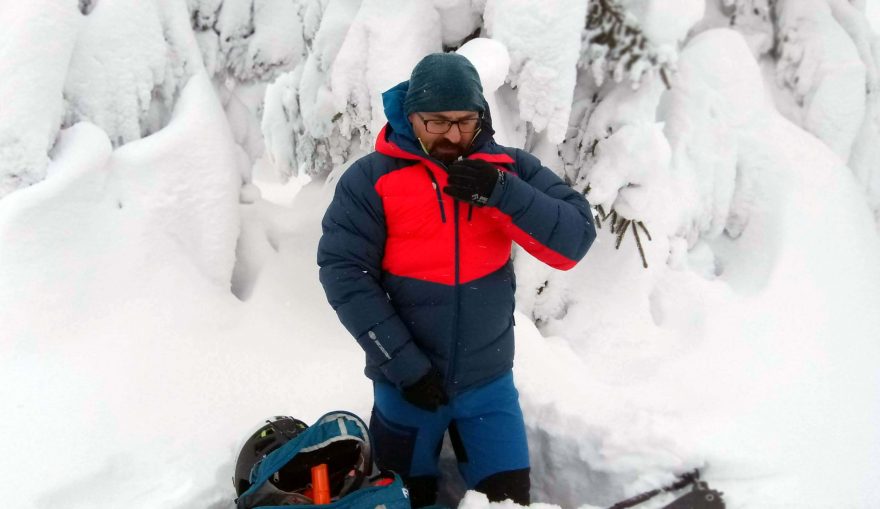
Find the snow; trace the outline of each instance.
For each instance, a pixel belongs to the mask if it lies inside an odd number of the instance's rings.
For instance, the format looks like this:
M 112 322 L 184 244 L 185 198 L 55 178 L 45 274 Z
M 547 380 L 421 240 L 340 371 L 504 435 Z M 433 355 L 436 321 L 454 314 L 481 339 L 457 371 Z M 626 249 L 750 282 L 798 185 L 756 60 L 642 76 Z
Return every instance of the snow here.
M 866 18 L 875 34 L 880 34 L 880 3 L 876 0 L 865 0 L 865 10 Z
M 50 0 L 22 3 L 6 3 L 0 7 L 0 23 L 4 28 L 0 35 L 0 95 L 3 99 L 0 105 L 0 198 L 19 188 L 42 180 L 49 162 L 46 153 L 54 142 L 58 129 L 58 121 L 64 110 L 61 92 L 72 53 L 72 49 L 81 21 L 74 5 L 61 4 Z M 42 40 L 43 44 L 27 45 L 20 41 Z M 28 90 L 27 94 L 15 93 L 21 90 Z
M 691 27 L 701 20 L 705 16 L 706 2 L 699 0 L 688 0 L 671 3 L 665 0 L 625 0 L 624 4 L 629 8 L 631 13 L 639 20 L 639 24 L 647 38 L 657 45 L 674 45 L 684 39 Z
M 531 123 L 536 131 L 547 131 L 548 138 L 554 142 L 562 142 L 567 128 L 576 77 L 576 64 L 579 58 L 580 37 L 587 7 L 586 3 L 575 0 L 558 0 L 543 2 L 541 9 L 528 9 L 528 2 L 521 0 L 488 0 L 484 16 L 488 35 L 506 46 L 510 55 L 510 82 L 518 88 L 517 97 L 521 118 Z M 527 11 L 531 14 L 525 17 L 521 14 Z
M 225 82 L 228 89 L 235 90 L 237 85 L 263 84 L 298 65 L 305 55 L 306 42 L 305 38 L 304 13 L 315 1 L 307 5 L 281 0 L 222 1 L 218 0 L 188 0 L 191 16 L 186 12 L 171 18 L 178 21 L 191 19 L 190 34 L 195 27 L 197 45 L 209 74 Z M 167 8 L 172 0 L 160 0 Z M 174 2 L 174 6 L 181 7 L 179 2 Z
M 661 101 L 659 111 L 665 122 L 664 130 L 671 146 L 674 162 L 671 171 L 672 201 L 676 203 L 673 229 L 692 246 L 700 235 L 715 237 L 730 225 L 730 234 L 734 235 L 730 208 L 736 183 L 737 155 L 741 148 L 737 134 L 757 122 L 767 112 L 768 104 L 759 69 L 740 35 L 731 30 L 715 29 L 700 34 L 683 50 L 675 85 Z M 709 34 L 719 41 L 714 44 L 699 43 Z
M 365 2 L 361 7 L 349 30 L 336 58 L 331 76 L 331 86 L 334 92 L 334 105 L 337 111 L 349 111 L 353 127 L 362 125 L 368 128 L 364 143 L 370 145 L 386 122 L 381 101 L 381 93 L 407 79 L 416 63 L 426 54 L 442 50 L 438 13 L 429 3 L 400 0 L 381 2 Z M 410 29 L 417 26 L 418 30 Z
M 870 230 L 871 216 L 840 160 L 753 97 L 761 78 L 744 41 L 732 31 L 720 30 L 702 33 L 682 52 L 680 81 L 666 99 L 671 141 L 687 157 L 704 161 L 696 166 L 676 160 L 671 189 L 683 194 L 667 196 L 667 207 L 692 221 L 711 216 L 721 222 L 689 251 L 686 230 L 667 242 L 650 221 L 654 240 L 646 245 L 650 269 L 642 270 L 630 237 L 618 252 L 606 228 L 573 276 L 554 274 L 548 279 L 534 261 L 517 259 L 520 293 L 519 308 L 538 320 L 545 336 L 537 346 L 519 336 L 518 380 L 532 438 L 547 456 L 540 459 L 537 492 L 567 508 L 587 500 L 601 506 L 670 481 L 666 473 L 704 466 L 712 485 L 722 490 L 733 507 L 826 507 L 839 504 L 840 493 L 850 493 L 855 507 L 870 507 L 877 496 L 867 472 L 878 472 L 876 424 L 880 415 L 876 395 L 879 320 L 862 304 L 878 301 L 880 274 L 872 260 L 878 249 L 877 237 L 854 232 Z M 728 211 L 740 224 L 736 241 L 721 233 Z M 849 279 L 831 267 L 845 255 L 848 269 L 864 275 Z M 713 127 L 731 148 L 718 155 L 719 136 L 696 135 Z M 724 171 L 702 172 L 712 151 Z M 631 167 L 626 160 L 599 159 L 622 173 Z M 842 474 L 834 455 L 861 466 Z M 720 213 L 686 208 L 701 203 L 716 204 Z M 847 435 L 846 445 L 818 437 Z M 658 263 L 667 251 L 673 253 L 668 267 Z M 577 391 L 553 391 L 551 387 L 582 387 Z M 623 128 L 606 141 L 630 135 Z M 537 299 L 526 294 L 543 285 Z M 628 152 L 609 145 L 620 158 Z
M 667 173 L 671 155 L 669 144 L 663 133 L 662 124 L 652 123 L 626 125 L 606 139 L 597 149 L 598 161 L 587 174 L 591 189 L 588 195 L 591 204 L 602 205 L 606 211 L 614 209 L 625 217 L 640 221 L 657 218 L 662 214 L 664 206 L 659 200 L 653 199 L 657 194 L 650 191 L 651 181 Z
M 848 160 L 854 139 L 861 125 L 865 107 L 865 67 L 858 54 L 856 46 L 841 27 L 827 13 L 823 16 L 821 11 L 830 9 L 824 0 L 808 1 L 786 4 L 780 15 L 785 28 L 788 43 L 782 45 L 782 58 L 779 67 L 779 79 L 793 88 L 797 97 L 804 105 L 804 124 L 807 129 L 826 141 L 844 161 Z
M 840 0 L 811 0 L 802 2 L 787 2 L 779 10 L 779 30 L 782 38 L 781 55 L 776 67 L 779 85 L 787 89 L 801 109 L 781 108 L 794 121 L 819 137 L 835 150 L 857 176 L 864 188 L 876 218 L 880 218 L 880 197 L 878 193 L 875 158 L 880 134 L 878 127 L 878 64 L 880 60 L 880 40 L 870 27 L 872 3 L 856 5 Z
M 519 249 L 514 252 L 518 279 L 516 377 L 529 436 L 535 509 L 602 507 L 672 481 L 676 474 L 697 468 L 732 508 L 880 507 L 880 342 L 880 238 L 876 233 L 877 152 L 871 150 L 873 110 L 865 44 L 824 6 L 798 19 L 789 77 L 802 76 L 805 119 L 783 117 L 767 90 L 774 66 L 756 62 L 755 45 L 737 30 L 717 29 L 719 12 L 703 13 L 702 2 L 681 2 L 667 12 L 660 1 L 632 0 L 627 3 L 657 41 L 664 40 L 679 60 L 668 91 L 658 76 L 648 76 L 635 91 L 628 83 L 586 87 L 575 70 L 586 3 L 557 1 L 537 9 L 512 0 L 350 1 L 256 2 L 262 11 L 249 38 L 250 2 L 189 0 L 197 34 L 182 3 L 160 0 L 149 2 L 96 2 L 87 16 L 51 1 L 0 5 L 0 72 L 0 175 L 0 473 L 8 485 L 3 504 L 9 507 L 233 507 L 232 467 L 242 440 L 266 416 L 290 414 L 309 423 L 334 408 L 369 417 L 372 396 L 361 353 L 326 302 L 314 264 L 321 217 L 348 162 L 366 152 L 384 120 L 378 93 L 404 79 L 421 55 L 457 44 L 481 75 L 501 143 L 528 147 L 555 171 L 561 168 L 560 132 L 579 129 L 578 139 L 597 140 L 596 151 L 571 176 L 577 189 L 591 185 L 590 199 L 647 224 L 653 240 L 642 239 L 649 268 L 643 268 L 632 235 L 617 243 L 605 224 L 586 259 L 568 273 L 551 270 Z M 464 509 L 514 509 L 463 489 L 448 449 L 443 454 L 443 502 Z M 640 507 L 659 508 L 673 498 L 666 494 Z M 75 104 L 89 119 L 62 118 Z M 461 44 L 479 25 L 485 19 L 481 36 Z
M 482 7 L 478 7 L 473 0 L 432 0 L 435 7 L 439 13 L 442 26 L 441 35 L 444 47 L 458 47 L 464 39 L 480 29 L 482 11 Z
M 87 119 L 101 126 L 116 146 L 140 138 L 149 128 L 141 123 L 151 105 L 153 89 L 163 80 L 166 61 L 165 49 L 166 43 L 155 3 L 130 0 L 116 3 L 100 2 L 86 19 L 86 27 L 78 37 L 64 92 L 70 103 L 72 122 Z
M 510 66 L 510 57 L 506 47 L 498 41 L 486 38 L 476 38 L 469 41 L 459 48 L 456 53 L 463 55 L 472 63 L 479 73 L 484 95 L 493 94 L 503 85 L 507 77 Z
M 83 121 L 95 123 L 107 133 L 115 147 L 156 131 L 168 122 L 169 113 L 182 85 L 201 64 L 194 37 L 187 23 L 188 13 L 183 5 L 165 0 L 142 1 L 126 0 L 91 4 L 88 16 L 82 16 L 75 6 L 63 7 L 57 2 L 29 2 L 7 8 L 0 15 L 6 30 L 0 48 L 0 67 L 5 77 L 0 89 L 4 98 L 0 135 L 0 196 L 41 180 L 49 162 L 45 154 L 54 141 L 59 128 Z M 22 44 L 21 41 L 42 41 L 38 44 Z
M 507 49 L 501 42 L 493 39 L 479 37 L 471 40 L 460 47 L 456 52 L 466 57 L 474 66 L 478 72 L 483 89 L 484 95 L 489 106 L 489 110 L 492 116 L 493 128 L 496 132 L 494 138 L 500 144 L 510 146 L 521 146 L 524 138 L 521 127 L 522 122 L 519 117 L 516 108 L 509 104 L 516 99 L 510 97 L 512 91 L 506 81 L 510 67 L 511 58 Z
M 206 416 L 217 415 L 219 382 L 237 380 L 234 368 L 247 362 L 246 342 L 239 345 L 239 353 L 216 348 L 236 323 L 230 312 L 238 303 L 228 292 L 239 225 L 238 191 L 240 180 L 231 156 L 232 138 L 207 77 L 197 75 L 184 91 L 171 124 L 160 132 L 111 152 L 106 132 L 83 122 L 65 131 L 57 147 L 48 180 L 11 195 L 0 204 L 0 304 L 6 311 L 0 321 L 3 399 L 3 471 L 18 488 L 5 503 L 14 508 L 45 504 L 79 508 L 122 503 L 143 507 L 175 504 L 192 489 L 202 490 L 212 484 L 216 471 L 198 467 L 204 459 L 221 464 L 229 459 L 214 426 L 203 426 Z M 49 438 L 21 448 L 23 431 Z M 193 481 L 177 481 L 195 471 Z
M 289 68 L 296 64 L 302 57 L 304 46 L 298 25 L 299 21 L 296 3 L 280 0 L 255 0 L 253 6 L 253 23 L 260 28 L 255 33 L 249 47 L 246 62 L 247 68 L 256 69 L 256 76 L 262 76 L 275 68 Z M 292 31 L 291 26 L 295 27 Z
M 280 76 L 270 88 L 262 127 L 269 146 L 270 157 L 277 162 L 285 178 L 303 173 L 324 178 L 336 167 L 351 159 L 353 153 L 368 150 L 385 122 L 381 93 L 409 77 L 412 68 L 425 54 L 443 50 L 437 12 L 429 3 L 398 0 L 387 2 L 329 2 L 320 13 L 317 8 L 304 14 L 306 35 L 314 33 L 311 51 L 303 61 L 291 71 Z M 420 31 L 409 30 L 410 26 L 423 26 Z

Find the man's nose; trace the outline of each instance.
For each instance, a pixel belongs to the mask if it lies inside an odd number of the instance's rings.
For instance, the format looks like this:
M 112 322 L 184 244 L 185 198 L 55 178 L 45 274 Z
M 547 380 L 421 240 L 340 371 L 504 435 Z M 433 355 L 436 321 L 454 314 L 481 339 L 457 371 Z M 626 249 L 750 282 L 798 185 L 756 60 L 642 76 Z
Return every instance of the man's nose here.
M 462 138 L 462 134 L 459 128 L 458 123 L 454 123 L 450 128 L 450 130 L 444 136 L 451 142 L 456 144 L 460 142 Z

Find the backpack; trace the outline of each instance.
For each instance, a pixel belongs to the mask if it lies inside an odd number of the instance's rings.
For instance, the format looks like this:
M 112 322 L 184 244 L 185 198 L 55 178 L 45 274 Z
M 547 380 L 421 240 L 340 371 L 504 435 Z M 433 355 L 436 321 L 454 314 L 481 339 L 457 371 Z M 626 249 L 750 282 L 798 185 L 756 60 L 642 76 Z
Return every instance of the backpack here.
M 274 445 L 280 445 L 258 458 L 250 470 L 247 487 L 236 500 L 237 509 L 266 509 L 296 505 L 301 509 L 410 509 L 408 493 L 400 477 L 392 472 L 384 472 L 373 478 L 367 478 L 373 469 L 370 457 L 371 441 L 367 425 L 355 415 L 344 411 L 335 411 L 324 415 L 312 425 L 286 438 L 282 431 L 274 440 Z M 327 466 L 330 496 L 330 504 L 316 505 L 312 499 L 312 467 L 322 464 Z M 250 451 L 242 451 L 239 458 L 246 457 Z

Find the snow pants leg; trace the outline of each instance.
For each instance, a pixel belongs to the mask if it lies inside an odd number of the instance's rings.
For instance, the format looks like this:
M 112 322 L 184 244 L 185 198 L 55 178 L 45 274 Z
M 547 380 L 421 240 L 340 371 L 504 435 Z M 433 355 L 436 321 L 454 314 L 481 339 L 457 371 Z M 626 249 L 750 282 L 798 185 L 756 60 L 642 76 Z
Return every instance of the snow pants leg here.
M 482 386 L 465 391 L 451 398 L 450 403 L 434 412 L 425 411 L 406 402 L 398 390 L 390 384 L 374 383 L 374 405 L 370 426 L 377 463 L 380 468 L 394 470 L 406 479 L 410 479 L 413 507 L 432 504 L 436 496 L 436 479 L 439 475 L 438 461 L 444 435 L 448 430 L 459 462 L 458 466 L 468 488 L 483 492 L 495 499 L 511 498 L 519 503 L 528 503 L 528 478 L 529 460 L 525 428 L 512 373 L 508 373 Z

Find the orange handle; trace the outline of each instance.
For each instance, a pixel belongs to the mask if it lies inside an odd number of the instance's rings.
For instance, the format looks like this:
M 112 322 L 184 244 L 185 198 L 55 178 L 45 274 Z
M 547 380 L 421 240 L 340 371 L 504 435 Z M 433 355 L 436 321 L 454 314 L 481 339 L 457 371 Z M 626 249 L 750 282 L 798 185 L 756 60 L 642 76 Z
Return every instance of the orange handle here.
M 311 468 L 312 487 L 314 504 L 319 505 L 329 504 L 331 500 L 328 471 L 326 464 L 320 464 Z

